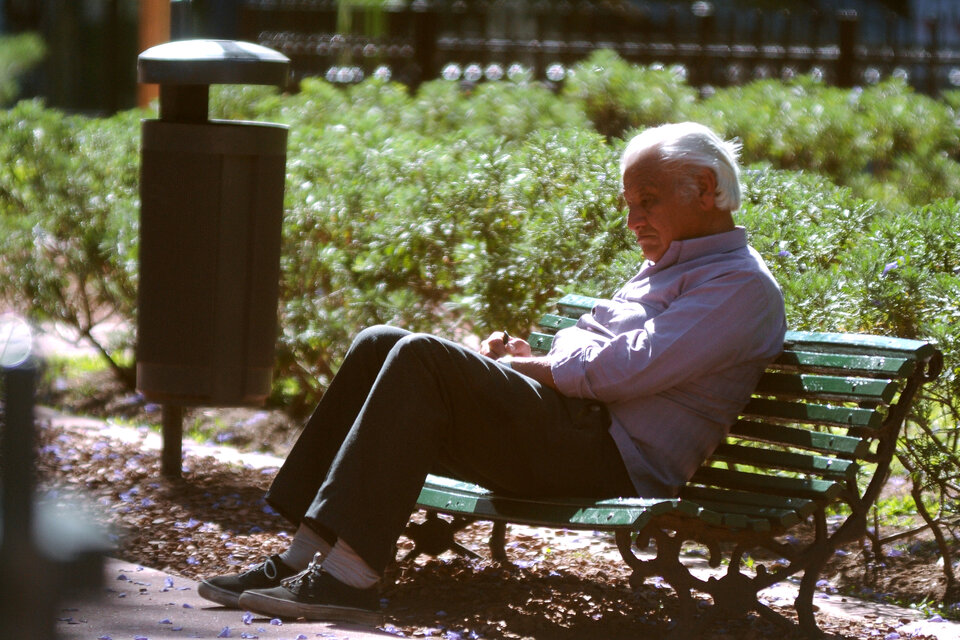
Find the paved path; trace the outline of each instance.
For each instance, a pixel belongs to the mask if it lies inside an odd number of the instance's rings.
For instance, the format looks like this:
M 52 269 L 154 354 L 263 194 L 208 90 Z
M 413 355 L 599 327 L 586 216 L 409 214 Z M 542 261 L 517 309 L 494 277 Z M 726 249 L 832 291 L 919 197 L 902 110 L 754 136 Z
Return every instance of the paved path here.
M 280 622 L 241 611 L 225 608 L 205 600 L 197 595 L 196 582 L 115 559 L 107 559 L 105 563 L 105 588 L 98 597 L 63 604 L 58 617 L 57 630 L 59 640 L 183 640 L 189 638 L 247 638 L 299 640 L 322 638 L 333 640 L 370 640 L 397 637 L 381 630 L 344 625 L 313 622 Z

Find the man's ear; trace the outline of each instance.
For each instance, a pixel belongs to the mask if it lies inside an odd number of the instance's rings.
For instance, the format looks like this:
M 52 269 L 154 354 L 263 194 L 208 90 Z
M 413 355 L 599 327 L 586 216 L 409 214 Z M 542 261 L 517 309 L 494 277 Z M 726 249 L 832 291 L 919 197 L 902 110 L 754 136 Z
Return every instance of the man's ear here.
M 717 182 L 716 176 L 712 170 L 708 168 L 701 168 L 696 174 L 695 179 L 697 186 L 697 200 L 705 210 L 712 210 L 715 205 Z

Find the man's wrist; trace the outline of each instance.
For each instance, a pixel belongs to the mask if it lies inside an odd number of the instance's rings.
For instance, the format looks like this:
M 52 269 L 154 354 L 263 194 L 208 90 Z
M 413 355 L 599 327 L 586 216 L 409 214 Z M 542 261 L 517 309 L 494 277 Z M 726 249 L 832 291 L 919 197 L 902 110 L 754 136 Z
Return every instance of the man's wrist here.
M 498 362 L 508 367 L 513 368 L 513 363 L 515 359 L 515 356 L 508 354 L 497 359 L 497 363 Z

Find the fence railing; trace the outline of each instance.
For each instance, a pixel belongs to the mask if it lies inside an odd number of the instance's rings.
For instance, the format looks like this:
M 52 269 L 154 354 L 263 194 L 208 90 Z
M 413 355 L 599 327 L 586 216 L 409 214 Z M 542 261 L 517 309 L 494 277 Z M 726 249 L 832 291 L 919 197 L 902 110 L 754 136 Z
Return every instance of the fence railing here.
M 411 85 L 437 77 L 470 81 L 497 80 L 519 72 L 555 82 L 561 82 L 570 66 L 599 48 L 613 49 L 629 61 L 645 64 L 677 65 L 694 87 L 738 85 L 753 79 L 810 73 L 840 87 L 874 83 L 892 74 L 903 77 L 918 90 L 931 94 L 960 86 L 960 51 L 939 49 L 937 21 L 926 21 L 926 45 L 916 45 L 916 33 L 897 14 L 862 16 L 852 12 L 825 13 L 809 10 L 785 11 L 736 11 L 701 2 L 685 7 L 606 2 L 526 0 L 459 0 L 447 2 L 395 0 L 382 9 L 353 8 L 347 17 L 352 25 L 380 24 L 379 33 L 338 33 L 338 3 L 334 0 L 245 0 L 240 9 L 240 37 L 279 50 L 291 58 L 294 77 L 323 76 L 334 82 L 351 83 L 376 72 Z M 377 20 L 371 20 L 370 11 L 377 11 Z

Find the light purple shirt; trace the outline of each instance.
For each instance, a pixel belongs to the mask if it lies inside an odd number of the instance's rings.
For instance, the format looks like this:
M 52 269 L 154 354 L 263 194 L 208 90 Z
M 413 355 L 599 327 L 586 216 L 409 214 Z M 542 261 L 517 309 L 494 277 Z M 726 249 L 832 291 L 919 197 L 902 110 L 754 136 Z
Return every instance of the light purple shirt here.
M 638 274 L 609 299 L 598 303 L 589 314 L 582 315 L 575 326 L 559 331 L 548 356 L 556 386 L 565 395 L 599 400 L 607 406 L 612 418 L 610 430 L 640 496 L 673 496 L 724 437 L 749 398 L 764 369 L 781 351 L 786 328 L 783 295 L 759 254 L 748 245 L 744 228 L 738 227 L 731 231 L 672 243 L 658 263 L 644 262 Z

